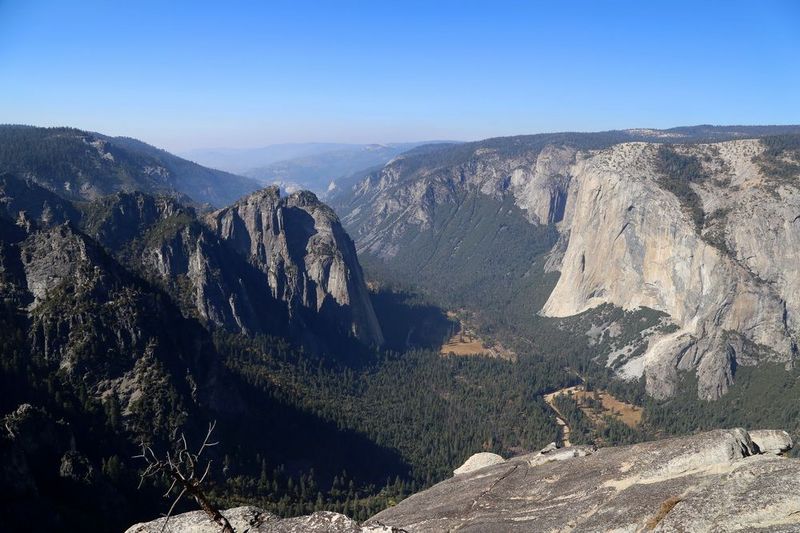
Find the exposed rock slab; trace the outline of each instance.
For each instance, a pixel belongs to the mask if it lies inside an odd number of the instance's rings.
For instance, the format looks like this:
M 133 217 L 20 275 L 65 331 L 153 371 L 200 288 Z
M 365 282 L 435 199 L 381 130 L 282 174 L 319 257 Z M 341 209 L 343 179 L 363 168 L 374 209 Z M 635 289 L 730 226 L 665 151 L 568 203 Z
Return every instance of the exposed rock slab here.
M 223 515 L 227 518 L 236 532 L 267 533 L 392 533 L 392 529 L 377 525 L 363 527 L 351 519 L 339 513 L 327 512 L 318 512 L 305 516 L 283 519 L 256 507 L 244 506 L 224 511 Z M 169 519 L 163 531 L 178 533 L 219 533 L 220 527 L 201 511 L 195 511 L 174 516 Z M 151 522 L 135 525 L 128 529 L 126 533 L 160 533 L 166 519 L 162 518 Z
M 570 450 L 565 459 L 541 463 L 541 454 L 519 457 L 454 477 L 417 494 L 378 514 L 367 522 L 386 524 L 416 532 L 462 531 L 477 532 L 550 531 L 669 531 L 800 530 L 800 461 L 771 454 L 762 454 L 749 433 L 740 428 L 621 447 L 586 450 L 582 457 Z M 753 432 L 762 441 L 767 434 L 786 445 L 781 432 Z
M 790 450 L 793 446 L 793 442 L 791 437 L 786 431 L 778 430 L 758 430 L 750 432 L 751 438 L 758 448 L 761 453 L 766 453 L 781 454 Z
M 474 455 L 454 477 L 414 495 L 360 524 L 338 513 L 322 512 L 283 520 L 256 507 L 240 507 L 223 512 L 236 530 L 265 533 L 326 532 L 336 533 L 419 532 L 552 532 L 561 531 L 594 532 L 598 531 L 635 532 L 651 530 L 667 532 L 770 531 L 800 531 L 800 461 L 777 455 L 791 447 L 791 440 L 784 431 L 730 429 L 621 447 L 596 449 L 589 447 L 545 450 L 500 462 L 486 454 Z M 217 533 L 219 527 L 199 511 L 170 517 L 166 531 Z M 164 518 L 131 527 L 127 533 L 160 532 Z
M 454 475 L 470 473 L 485 467 L 502 463 L 506 461 L 500 455 L 487 452 L 482 452 L 473 455 L 462 465 L 458 468 L 454 470 Z

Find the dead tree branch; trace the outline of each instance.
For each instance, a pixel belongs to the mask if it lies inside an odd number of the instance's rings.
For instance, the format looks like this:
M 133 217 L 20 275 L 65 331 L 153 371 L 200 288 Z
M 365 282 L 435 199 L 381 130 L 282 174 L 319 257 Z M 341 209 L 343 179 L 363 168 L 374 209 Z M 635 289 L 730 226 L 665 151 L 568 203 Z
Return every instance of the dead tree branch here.
M 207 499 L 203 484 L 211 469 L 212 461 L 208 460 L 201 467 L 201 456 L 207 448 L 215 446 L 219 443 L 210 441 L 217 422 L 212 422 L 200 447 L 196 452 L 192 452 L 183 433 L 178 437 L 174 439 L 173 449 L 166 452 L 163 457 L 159 457 L 150 446 L 142 443 L 142 453 L 134 457 L 144 460 L 147 466 L 140 475 L 139 488 L 149 478 L 160 476 L 165 476 L 171 479 L 171 484 L 163 497 L 168 498 L 177 491 L 177 495 L 171 505 L 164 521 L 161 531 L 165 531 L 168 522 L 176 506 L 183 496 L 187 494 L 192 497 L 209 518 L 221 526 L 223 533 L 235 533 L 229 522 L 213 504 Z

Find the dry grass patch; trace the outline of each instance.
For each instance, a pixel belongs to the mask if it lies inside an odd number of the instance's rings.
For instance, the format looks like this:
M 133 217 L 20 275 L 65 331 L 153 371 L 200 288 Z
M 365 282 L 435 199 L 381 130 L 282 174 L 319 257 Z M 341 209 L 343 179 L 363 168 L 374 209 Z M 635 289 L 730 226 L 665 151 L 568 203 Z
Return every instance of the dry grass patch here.
M 619 400 L 609 393 L 601 390 L 596 394 L 602 405 L 602 410 L 600 415 L 606 415 L 614 417 L 632 428 L 638 425 L 641 421 L 643 413 L 643 408 Z M 599 418 L 592 409 L 585 405 L 586 398 L 595 398 L 595 393 L 586 391 L 581 388 L 577 388 L 572 391 L 576 400 L 587 415 L 592 419 Z
M 480 356 L 505 359 L 508 360 L 516 360 L 516 354 L 497 343 L 490 344 L 481 339 L 475 332 L 460 319 L 457 313 L 450 311 L 446 315 L 452 320 L 457 320 L 459 323 L 459 332 L 457 332 L 440 348 L 440 353 L 444 355 L 469 356 Z
M 488 351 L 483 347 L 483 343 L 478 339 L 468 337 L 460 336 L 457 334 L 450 339 L 447 343 L 442 346 L 441 353 L 446 354 L 452 353 L 456 355 L 488 355 Z

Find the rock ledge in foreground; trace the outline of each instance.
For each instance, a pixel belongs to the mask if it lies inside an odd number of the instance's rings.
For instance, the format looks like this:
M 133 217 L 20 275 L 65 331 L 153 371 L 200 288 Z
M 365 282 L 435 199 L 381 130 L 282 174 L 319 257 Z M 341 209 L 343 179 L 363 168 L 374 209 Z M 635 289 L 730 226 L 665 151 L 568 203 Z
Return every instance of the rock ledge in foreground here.
M 770 430 L 748 432 L 742 429 L 730 429 L 621 447 L 599 448 L 565 448 L 522 456 L 455 476 L 409 498 L 371 518 L 367 523 L 387 524 L 413 532 L 491 532 L 604 531 L 631 532 L 648 530 L 663 531 L 722 531 L 743 530 L 800 531 L 800 461 L 776 455 L 791 448 L 791 439 L 786 432 Z
M 779 455 L 793 447 L 787 432 L 774 430 L 747 431 L 737 428 L 626 446 L 595 449 L 591 447 L 547 448 L 542 451 L 505 460 L 493 454 L 476 454 L 457 470 L 458 474 L 383 511 L 361 525 L 340 514 L 323 512 L 284 520 L 254 507 L 240 507 L 224 512 L 236 530 L 257 533 L 349 533 L 446 532 L 451 531 L 484 533 L 572 531 L 577 532 L 615 531 L 620 532 L 656 531 L 671 532 L 686 531 L 699 532 L 745 530 L 800 531 L 800 461 Z M 171 517 L 166 532 L 217 533 L 219 528 L 199 511 Z M 131 527 L 127 533 L 148 533 L 160 531 L 163 519 Z
M 376 524 L 362 527 L 356 522 L 344 515 L 332 512 L 316 512 L 310 515 L 284 519 L 280 519 L 275 515 L 253 506 L 243 506 L 223 511 L 223 515 L 227 518 L 236 532 L 261 533 L 393 533 L 392 529 Z M 203 511 L 195 511 L 176 515 L 170 518 L 164 531 L 170 533 L 219 533 L 221 528 L 209 519 Z M 135 525 L 128 529 L 125 533 L 156 533 L 161 532 L 165 517 L 149 522 Z

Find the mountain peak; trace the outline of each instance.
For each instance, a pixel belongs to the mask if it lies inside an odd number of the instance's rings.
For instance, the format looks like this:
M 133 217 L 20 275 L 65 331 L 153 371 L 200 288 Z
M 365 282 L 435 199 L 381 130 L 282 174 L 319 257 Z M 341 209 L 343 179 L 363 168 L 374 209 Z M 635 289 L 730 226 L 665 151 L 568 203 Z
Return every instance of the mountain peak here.
M 324 316 L 367 344 L 382 344 L 383 336 L 372 306 L 353 243 L 343 228 L 334 212 L 309 191 L 299 191 L 282 198 L 278 187 L 270 186 L 243 198 L 231 206 L 209 214 L 205 219 L 213 232 L 235 249 L 266 275 L 269 288 L 275 298 L 288 304 L 291 314 L 311 310 Z

